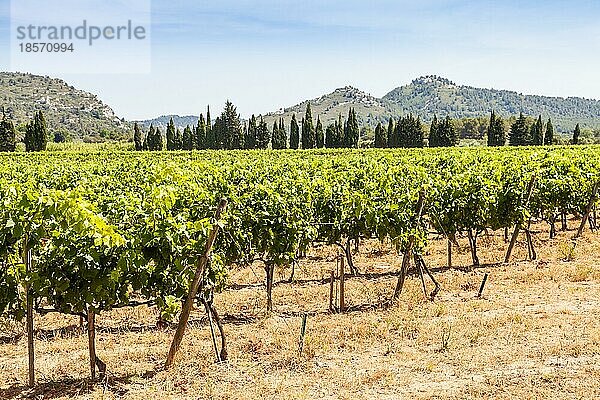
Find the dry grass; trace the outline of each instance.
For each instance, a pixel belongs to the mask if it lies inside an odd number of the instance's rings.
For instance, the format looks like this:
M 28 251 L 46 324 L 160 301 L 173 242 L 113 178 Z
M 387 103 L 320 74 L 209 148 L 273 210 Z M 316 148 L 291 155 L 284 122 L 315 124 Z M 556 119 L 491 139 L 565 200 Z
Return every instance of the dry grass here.
M 527 398 L 548 399 L 596 398 L 600 397 L 600 270 L 596 262 L 600 251 L 600 236 L 587 232 L 571 255 L 564 257 L 572 232 L 560 232 L 558 237 L 548 241 L 544 225 L 536 226 L 535 240 L 539 261 L 519 261 L 509 265 L 491 264 L 502 259 L 506 246 L 499 234 L 481 239 L 480 260 L 485 266 L 471 269 L 466 239 L 461 241 L 462 248 L 454 252 L 455 269 L 442 268 L 446 261 L 446 242 L 433 239 L 425 259 L 444 288 L 434 303 L 425 300 L 417 277 L 409 277 L 399 303 L 388 308 L 379 307 L 392 293 L 400 260 L 384 244 L 364 243 L 355 261 L 365 275 L 347 280 L 346 299 L 351 311 L 343 315 L 327 313 L 329 285 L 321 282 L 334 266 L 335 248 L 316 247 L 296 272 L 295 282 L 275 285 L 274 292 L 275 315 L 266 316 L 262 266 L 233 271 L 230 280 L 239 286 L 218 296 L 216 305 L 226 321 L 230 360 L 221 365 L 214 364 L 210 334 L 200 312 L 191 316 L 195 323 L 186 335 L 174 369 L 164 372 L 161 367 L 173 332 L 156 330 L 156 310 L 144 308 L 117 311 L 98 317 L 97 350 L 111 370 L 107 382 L 91 385 L 87 380 L 87 336 L 79 331 L 76 318 L 53 315 L 36 319 L 37 335 L 36 345 L 38 388 L 32 392 L 25 391 L 27 359 L 25 338 L 17 336 L 22 327 L 0 326 L 0 379 L 0 399 L 24 397 L 94 399 L 176 399 L 199 398 L 240 399 L 258 398 L 273 399 L 396 399 L 400 398 L 433 399 Z M 298 338 L 302 312 L 309 313 L 307 334 L 302 355 L 298 355 Z M 491 274 L 482 299 L 475 297 L 484 272 Z M 517 248 L 513 260 L 525 260 L 526 247 L 522 241 Z M 276 279 L 287 279 L 290 271 L 278 271 Z

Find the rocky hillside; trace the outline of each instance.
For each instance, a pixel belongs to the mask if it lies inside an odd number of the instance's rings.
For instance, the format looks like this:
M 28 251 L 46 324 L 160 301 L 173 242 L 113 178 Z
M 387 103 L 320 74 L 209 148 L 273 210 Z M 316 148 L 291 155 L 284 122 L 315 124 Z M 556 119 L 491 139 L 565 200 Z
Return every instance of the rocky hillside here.
M 373 126 L 380 122 L 386 121 L 391 116 L 398 115 L 399 109 L 397 105 L 389 101 L 375 97 L 371 95 L 353 87 L 348 86 L 340 89 L 315 99 L 305 101 L 297 105 L 267 114 L 265 118 L 271 127 L 273 119 L 280 119 L 282 116 L 287 123 L 291 118 L 292 114 L 296 114 L 299 123 L 305 113 L 307 105 L 310 101 L 312 112 L 315 121 L 318 115 L 325 126 L 337 120 L 339 113 L 345 118 L 348 114 L 348 112 L 351 107 L 356 110 L 360 125 L 368 124 Z
M 82 139 L 88 141 L 101 141 L 111 139 L 119 139 L 131 136 L 130 129 L 125 121 L 117 117 L 111 108 L 98 99 L 96 95 L 76 89 L 62 80 L 41 76 L 19 73 L 0 72 L 0 110 L 3 106 L 7 113 L 13 117 L 16 125 L 26 124 L 36 111 L 41 110 L 45 115 L 50 133 L 57 131 L 65 131 L 74 139 Z

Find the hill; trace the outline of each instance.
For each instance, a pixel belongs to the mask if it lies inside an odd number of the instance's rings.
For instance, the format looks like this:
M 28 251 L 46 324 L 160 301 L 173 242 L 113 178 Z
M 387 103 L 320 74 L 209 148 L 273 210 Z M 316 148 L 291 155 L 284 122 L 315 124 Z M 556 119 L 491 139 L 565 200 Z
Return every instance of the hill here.
M 196 126 L 198 120 L 198 116 L 189 116 L 169 115 L 165 115 L 149 120 L 137 121 L 144 129 L 148 129 L 152 125 L 157 128 L 161 128 L 161 130 L 165 130 L 171 118 L 173 118 L 175 126 L 181 129 L 185 128 L 187 126 L 191 127 Z
M 340 113 L 345 118 L 348 114 L 349 108 L 355 108 L 360 125 L 366 124 L 374 126 L 379 122 L 384 122 L 391 116 L 396 116 L 400 111 L 399 107 L 392 102 L 375 97 L 356 88 L 347 86 L 315 99 L 304 101 L 294 106 L 279 110 L 268 114 L 264 117 L 270 127 L 274 119 L 284 118 L 287 123 L 291 118 L 292 114 L 296 114 L 296 118 L 300 121 L 305 112 L 309 101 L 311 105 L 313 117 L 319 116 L 324 126 L 334 122 Z
M 302 102 L 294 106 L 270 113 L 265 117 L 269 123 L 276 118 L 283 117 L 287 122 L 294 112 L 300 120 L 309 101 L 313 109 L 313 117 L 319 115 L 325 125 L 335 120 L 338 114 L 347 115 L 350 107 L 354 107 L 358 114 L 360 123 L 373 126 L 380 122 L 386 122 L 389 118 L 410 113 L 419 116 L 424 122 L 430 122 L 435 114 L 442 117 L 448 115 L 454 119 L 486 117 L 492 109 L 498 114 L 507 117 L 518 115 L 521 111 L 528 116 L 537 116 L 541 114 L 544 118 L 551 118 L 558 132 L 571 132 L 576 124 L 580 123 L 582 127 L 600 128 L 600 101 L 574 97 L 565 98 L 530 95 L 504 90 L 486 89 L 457 85 L 449 80 L 438 76 L 425 76 L 414 80 L 410 84 L 396 88 L 381 98 L 375 97 L 352 87 L 340 88 L 331 93 L 312 100 Z
M 127 122 L 117 117 L 112 109 L 101 101 L 96 95 L 75 88 L 62 80 L 48 77 L 21 73 L 0 72 L 0 110 L 3 106 L 7 113 L 12 116 L 16 125 L 26 124 L 36 111 L 42 111 L 47 121 L 48 128 L 51 134 L 55 131 L 66 131 L 75 139 L 82 139 L 88 141 L 101 141 L 109 139 L 120 139 L 130 135 Z
M 413 80 L 411 84 L 399 87 L 386 94 L 382 99 L 395 104 L 405 113 L 412 113 L 420 116 L 423 120 L 428 121 L 436 114 L 444 116 L 449 115 L 453 118 L 467 118 L 485 115 L 493 109 L 499 114 L 505 116 L 517 115 L 521 112 L 527 115 L 533 116 L 542 115 L 546 118 L 551 118 L 559 131 L 571 131 L 578 122 L 584 127 L 596 128 L 600 127 L 600 101 L 574 97 L 563 98 L 521 94 L 513 91 L 477 88 L 468 86 L 458 85 L 447 79 L 436 76 L 426 76 Z

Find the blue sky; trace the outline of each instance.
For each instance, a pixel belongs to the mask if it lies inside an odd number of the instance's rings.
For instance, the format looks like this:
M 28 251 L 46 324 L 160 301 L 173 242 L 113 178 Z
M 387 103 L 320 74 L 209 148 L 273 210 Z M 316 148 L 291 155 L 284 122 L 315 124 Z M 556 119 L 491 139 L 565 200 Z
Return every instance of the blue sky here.
M 147 118 L 163 114 L 199 114 L 209 103 L 217 111 L 226 99 L 231 99 L 243 115 L 263 113 L 329 92 L 340 86 L 352 85 L 379 97 L 421 75 L 434 74 L 446 77 L 460 84 L 516 90 L 523 93 L 600 98 L 600 23 L 600 2 L 589 0 L 557 1 L 424 0 L 420 1 L 388 0 L 342 0 L 303 1 L 271 0 L 171 1 L 153 0 L 152 5 L 152 73 L 120 75 L 57 74 L 76 87 L 96 93 L 120 115 L 130 119 Z M 0 68 L 7 71 L 9 9 L 8 0 L 0 0 Z

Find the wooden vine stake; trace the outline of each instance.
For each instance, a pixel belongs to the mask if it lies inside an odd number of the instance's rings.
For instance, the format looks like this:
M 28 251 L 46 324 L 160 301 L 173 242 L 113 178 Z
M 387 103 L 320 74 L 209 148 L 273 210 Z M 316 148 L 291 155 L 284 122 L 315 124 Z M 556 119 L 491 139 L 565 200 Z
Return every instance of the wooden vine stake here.
M 400 273 L 396 287 L 393 296 L 393 301 L 397 300 L 401 293 L 406 277 L 415 240 L 416 240 L 414 233 L 410 235 L 408 243 L 403 256 L 402 264 Z M 417 208 L 415 217 L 413 221 L 413 228 L 417 228 L 420 222 L 421 216 L 424 206 L 424 200 L 425 194 L 423 190 L 421 190 L 417 204 Z
M 222 361 L 220 356 L 216 338 L 216 334 L 213 326 L 212 313 L 207 301 L 204 301 L 204 303 L 207 314 L 211 336 L 216 358 L 216 362 L 219 363 Z
M 485 274 L 481 283 L 478 293 L 477 298 L 481 298 L 482 297 L 485 286 L 486 283 L 489 275 L 490 274 L 486 273 Z
M 213 246 L 219 230 L 219 220 L 222 213 L 225 209 L 227 205 L 227 200 L 222 199 L 215 213 L 214 217 L 215 221 L 209 234 L 204 253 L 196 262 L 196 271 L 187 296 L 181 311 L 177 329 L 174 336 L 165 364 L 165 368 L 169 368 L 172 364 L 175 356 L 181 344 L 189 318 L 190 314 L 196 295 L 200 288 L 201 280 Z
M 506 254 L 504 262 L 509 263 L 513 249 L 516 244 L 519 232 L 521 228 L 521 223 L 520 221 L 515 224 L 514 231 Z M 528 206 L 533 190 L 536 178 L 535 173 L 531 179 L 529 183 L 527 189 L 527 193 L 523 204 L 526 208 Z
M 26 321 L 27 329 L 28 351 L 28 383 L 29 387 L 33 387 L 35 384 L 35 359 L 34 348 L 33 325 L 33 298 L 30 292 L 30 286 L 29 283 L 26 287 Z M 25 240 L 23 259 L 27 273 L 32 269 L 32 254 L 31 249 L 27 249 L 27 240 Z
M 342 255 L 340 258 L 339 285 L 339 309 L 342 314 L 345 310 L 345 267 L 344 258 Z
M 89 350 L 90 366 L 90 376 L 92 380 L 96 380 L 96 368 L 97 366 L 100 373 L 99 377 L 102 379 L 105 377 L 106 369 L 106 364 L 98 357 L 96 353 L 95 340 L 95 314 L 94 310 L 90 308 L 87 313 L 88 346 Z
M 335 312 L 334 288 L 335 284 L 335 274 L 334 270 L 331 270 L 330 280 L 329 301 L 329 309 L 331 313 Z
M 299 340 L 299 356 L 300 358 L 302 354 L 305 341 L 306 330 L 307 320 L 307 315 L 306 313 L 302 315 L 301 328 L 301 330 Z
M 596 201 L 599 187 L 599 183 L 598 182 L 594 184 L 591 197 L 589 202 L 587 205 L 579 227 L 574 239 L 577 239 L 582 236 L 585 225 L 588 220 L 593 209 L 594 205 Z

